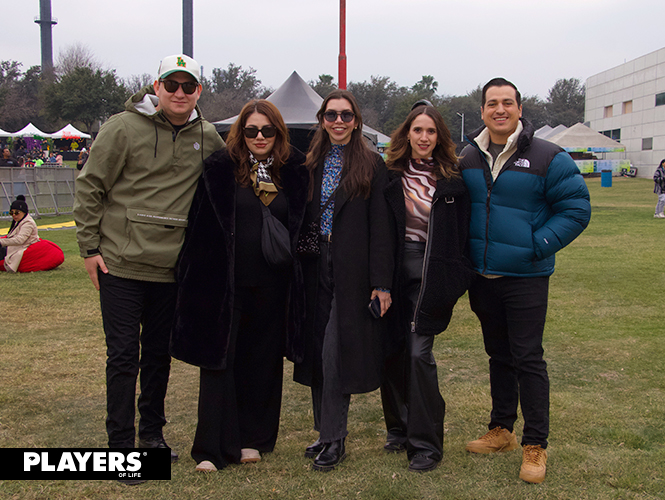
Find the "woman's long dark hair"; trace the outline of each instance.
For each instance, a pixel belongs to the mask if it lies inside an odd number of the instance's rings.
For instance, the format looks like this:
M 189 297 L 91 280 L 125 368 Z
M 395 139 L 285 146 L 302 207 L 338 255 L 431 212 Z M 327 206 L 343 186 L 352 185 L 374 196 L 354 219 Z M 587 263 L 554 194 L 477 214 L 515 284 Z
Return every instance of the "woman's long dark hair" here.
M 249 150 L 246 143 L 243 131 L 249 116 L 257 112 L 267 117 L 269 121 L 276 129 L 275 143 L 271 153 L 273 160 L 270 173 L 273 181 L 276 185 L 280 186 L 280 169 L 287 161 L 290 155 L 289 133 L 280 112 L 274 104 L 264 99 L 249 101 L 242 109 L 237 119 L 232 126 L 226 141 L 228 153 L 236 166 L 235 175 L 236 182 L 240 185 L 245 187 L 251 184 L 250 176 L 251 168 L 249 161 Z
M 422 105 L 412 110 L 405 120 L 391 136 L 390 146 L 387 152 L 386 164 L 389 170 L 393 170 L 402 173 L 407 169 L 412 151 L 408 138 L 411 125 L 417 116 L 424 114 L 431 118 L 435 125 L 437 133 L 437 143 L 432 153 L 433 158 L 439 168 L 438 172 L 443 178 L 459 177 L 458 159 L 455 153 L 455 146 L 450 133 L 440 113 L 434 107 Z
M 344 188 L 350 198 L 361 196 L 366 199 L 370 196 L 371 186 L 375 168 L 375 154 L 368 148 L 362 133 L 362 118 L 360 109 L 354 97 L 349 91 L 339 89 L 330 93 L 324 100 L 316 115 L 319 125 L 310 144 L 305 163 L 310 172 L 310 176 L 312 180 L 314 169 L 321 163 L 331 147 L 330 137 L 323 125 L 323 115 L 327 108 L 329 101 L 337 99 L 344 99 L 348 101 L 355 116 L 356 127 L 352 132 L 351 139 L 344 149 L 344 161 L 342 171 L 342 180 Z M 313 193 L 313 182 L 310 182 L 310 201 Z

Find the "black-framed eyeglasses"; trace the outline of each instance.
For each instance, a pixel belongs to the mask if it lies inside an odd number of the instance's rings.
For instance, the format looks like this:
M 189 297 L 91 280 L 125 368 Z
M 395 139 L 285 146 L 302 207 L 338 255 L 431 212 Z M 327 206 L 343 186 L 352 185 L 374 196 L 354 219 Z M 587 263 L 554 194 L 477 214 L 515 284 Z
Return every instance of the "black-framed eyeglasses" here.
M 169 93 L 173 93 L 177 92 L 178 88 L 182 87 L 183 92 L 188 95 L 193 94 L 197 89 L 199 85 L 197 82 L 187 81 L 189 82 L 179 82 L 172 80 L 163 79 L 159 81 L 164 84 L 165 90 Z
M 260 131 L 264 138 L 270 138 L 276 136 L 276 128 L 271 125 L 265 125 L 260 129 L 256 127 L 244 127 L 244 137 L 252 139 L 257 137 Z
M 352 122 L 356 115 L 352 112 L 347 110 L 339 112 L 331 110 L 329 110 L 323 113 L 323 117 L 327 122 L 332 122 L 336 121 L 337 117 L 340 116 L 343 122 L 348 123 Z
M 19 215 L 23 212 L 16 210 L 12 210 L 9 212 L 11 216 L 18 215 Z

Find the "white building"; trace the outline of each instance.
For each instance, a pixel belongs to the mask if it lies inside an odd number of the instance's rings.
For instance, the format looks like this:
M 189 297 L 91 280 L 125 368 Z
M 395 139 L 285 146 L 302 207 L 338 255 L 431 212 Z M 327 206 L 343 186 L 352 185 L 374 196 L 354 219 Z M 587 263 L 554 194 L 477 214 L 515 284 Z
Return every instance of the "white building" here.
M 607 159 L 627 158 L 637 168 L 639 177 L 651 177 L 661 160 L 665 158 L 665 48 L 658 50 L 588 78 L 586 84 L 585 122 L 591 128 L 621 142 L 626 148 L 626 153 L 607 153 Z

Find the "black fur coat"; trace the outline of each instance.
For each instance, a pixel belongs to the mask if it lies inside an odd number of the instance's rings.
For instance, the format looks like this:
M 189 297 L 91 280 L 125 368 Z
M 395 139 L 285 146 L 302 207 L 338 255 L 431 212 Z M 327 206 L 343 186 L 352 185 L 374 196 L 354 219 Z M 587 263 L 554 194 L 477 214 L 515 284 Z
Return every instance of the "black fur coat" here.
M 171 340 L 171 355 L 177 359 L 206 369 L 222 369 L 226 367 L 234 299 L 234 287 L 236 182 L 234 176 L 234 164 L 226 150 L 220 150 L 205 160 L 203 173 L 193 200 L 185 239 L 176 268 L 178 291 L 174 323 Z M 291 239 L 292 255 L 296 255 L 295 249 L 307 202 L 309 175 L 303 164 L 304 156 L 294 148 L 288 161 L 280 170 L 282 189 L 287 199 L 288 213 L 288 228 Z M 295 362 L 301 361 L 303 356 L 303 327 L 305 302 L 302 267 L 295 256 L 289 290 L 286 353 L 287 358 Z

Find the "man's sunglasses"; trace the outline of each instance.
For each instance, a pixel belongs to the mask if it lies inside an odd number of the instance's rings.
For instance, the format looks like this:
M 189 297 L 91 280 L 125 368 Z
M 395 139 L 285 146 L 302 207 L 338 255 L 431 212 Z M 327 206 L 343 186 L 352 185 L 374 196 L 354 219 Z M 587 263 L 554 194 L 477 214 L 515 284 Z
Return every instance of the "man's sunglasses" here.
M 332 110 L 328 110 L 323 115 L 324 119 L 328 122 L 335 122 L 339 115 L 344 123 L 349 123 L 354 120 L 355 115 L 353 112 L 345 110 L 346 111 L 338 112 Z
M 271 125 L 266 125 L 259 129 L 256 127 L 244 127 L 244 137 L 252 139 L 257 137 L 260 131 L 264 138 L 273 138 L 276 134 L 276 128 Z
M 172 80 L 167 80 L 163 79 L 159 81 L 164 84 L 165 90 L 169 93 L 173 93 L 177 92 L 178 88 L 182 87 L 183 92 L 188 95 L 193 94 L 197 89 L 199 85 L 197 82 L 188 81 L 183 83 Z

